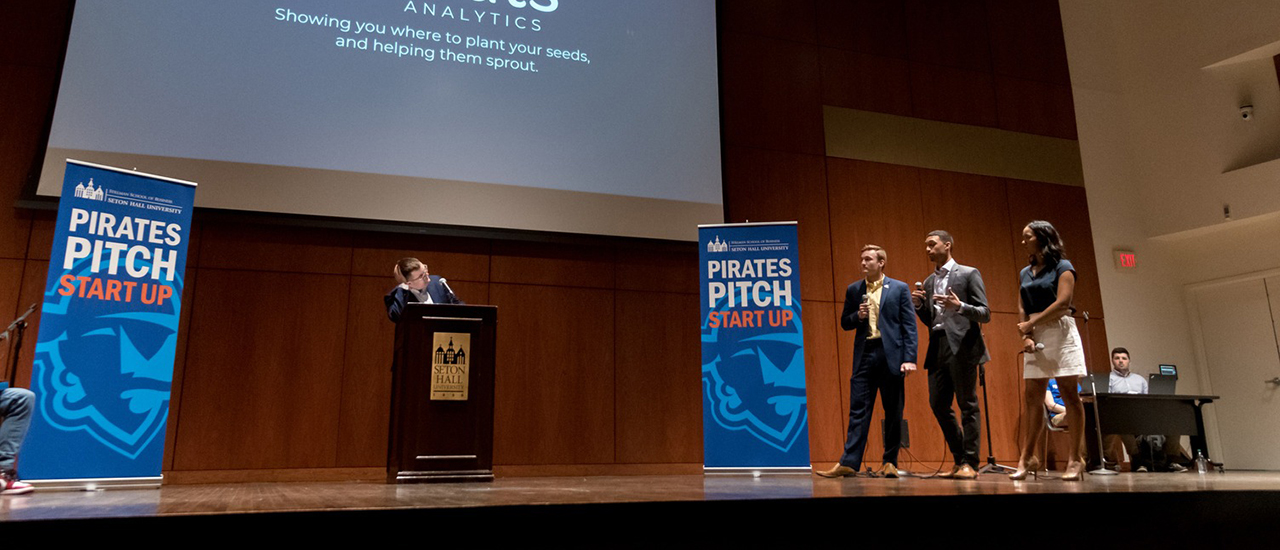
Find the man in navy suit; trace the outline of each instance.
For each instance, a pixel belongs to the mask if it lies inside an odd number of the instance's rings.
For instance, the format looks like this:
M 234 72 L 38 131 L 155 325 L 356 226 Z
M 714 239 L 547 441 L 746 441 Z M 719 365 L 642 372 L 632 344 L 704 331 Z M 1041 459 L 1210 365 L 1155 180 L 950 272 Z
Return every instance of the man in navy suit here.
M 904 377 L 916 370 L 917 343 L 916 318 L 907 284 L 884 276 L 883 270 L 887 257 L 880 246 L 868 245 L 862 249 L 861 266 L 866 278 L 848 286 L 841 321 L 843 330 L 856 330 L 850 393 L 850 417 L 844 452 L 838 464 L 829 470 L 815 472 L 822 477 L 842 477 L 855 475 L 861 466 L 876 392 L 880 393 L 884 414 L 885 436 L 883 462 L 879 472 L 889 478 L 906 474 L 896 468 L 901 436 L 901 426 L 904 403 Z
M 444 278 L 430 275 L 426 264 L 415 258 L 402 258 L 395 266 L 394 274 L 399 284 L 383 298 L 391 322 L 398 322 L 401 314 L 408 303 L 464 304 L 448 286 Z

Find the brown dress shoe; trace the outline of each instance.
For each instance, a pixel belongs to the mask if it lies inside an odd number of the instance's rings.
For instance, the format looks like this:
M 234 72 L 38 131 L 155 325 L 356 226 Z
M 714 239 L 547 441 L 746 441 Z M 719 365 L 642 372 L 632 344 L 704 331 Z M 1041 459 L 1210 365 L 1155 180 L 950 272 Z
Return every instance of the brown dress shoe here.
M 857 472 L 852 468 L 841 464 L 837 464 L 832 469 L 820 471 L 814 471 L 817 475 L 828 478 L 847 477 L 854 476 Z
M 951 471 L 943 473 L 939 473 L 934 477 L 945 479 L 950 479 L 955 477 L 960 470 L 960 466 L 958 465 L 953 467 Z
M 954 479 L 965 480 L 972 480 L 977 478 L 978 476 L 977 472 L 968 464 L 960 465 L 954 475 Z
M 899 470 L 894 464 L 885 462 L 882 466 L 880 473 L 886 478 L 896 478 L 905 476 L 906 472 Z

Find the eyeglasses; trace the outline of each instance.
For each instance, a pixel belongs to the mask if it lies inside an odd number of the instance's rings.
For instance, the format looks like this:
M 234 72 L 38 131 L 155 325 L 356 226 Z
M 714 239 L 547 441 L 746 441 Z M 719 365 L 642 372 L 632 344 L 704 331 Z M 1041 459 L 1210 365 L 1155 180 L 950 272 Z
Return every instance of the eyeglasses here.
M 428 276 L 428 272 L 424 270 L 418 277 L 411 278 L 406 280 L 406 283 L 410 283 L 415 282 L 422 280 Z

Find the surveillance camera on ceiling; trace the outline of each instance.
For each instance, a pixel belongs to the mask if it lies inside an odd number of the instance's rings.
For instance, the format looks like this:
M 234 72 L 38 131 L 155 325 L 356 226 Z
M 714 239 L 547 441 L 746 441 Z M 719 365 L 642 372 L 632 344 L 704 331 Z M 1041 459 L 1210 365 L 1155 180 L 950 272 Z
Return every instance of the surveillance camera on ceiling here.
M 1253 118 L 1253 105 L 1244 105 L 1240 107 L 1240 113 L 1242 120 L 1248 121 Z

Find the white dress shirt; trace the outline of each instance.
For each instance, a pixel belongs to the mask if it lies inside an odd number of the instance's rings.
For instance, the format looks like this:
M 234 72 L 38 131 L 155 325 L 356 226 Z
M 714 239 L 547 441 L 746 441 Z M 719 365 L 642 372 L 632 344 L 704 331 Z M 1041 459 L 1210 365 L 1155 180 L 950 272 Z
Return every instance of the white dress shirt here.
M 936 270 L 934 275 L 935 279 L 933 285 L 933 296 L 946 296 L 950 294 L 951 282 L 950 275 L 957 265 L 954 259 L 949 259 L 948 262 Z M 935 314 L 934 319 L 933 330 L 942 330 L 945 319 L 956 312 L 942 307 L 938 302 L 934 302 L 932 306 Z
M 434 303 L 431 297 L 424 287 L 423 289 L 419 290 L 412 288 L 402 282 L 401 287 L 409 291 L 412 295 L 416 297 L 418 303 L 425 303 L 430 304 Z

